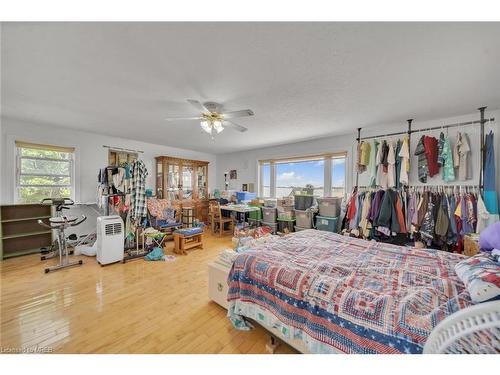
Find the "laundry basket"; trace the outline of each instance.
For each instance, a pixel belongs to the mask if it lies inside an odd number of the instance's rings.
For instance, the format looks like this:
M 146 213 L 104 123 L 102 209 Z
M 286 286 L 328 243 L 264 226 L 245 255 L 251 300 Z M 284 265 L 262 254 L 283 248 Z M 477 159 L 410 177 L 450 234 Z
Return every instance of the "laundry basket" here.
M 437 325 L 431 333 L 424 347 L 423 354 L 443 354 L 447 353 L 460 354 L 496 354 L 500 353 L 500 301 L 494 301 L 475 305 L 459 311 L 449 316 Z

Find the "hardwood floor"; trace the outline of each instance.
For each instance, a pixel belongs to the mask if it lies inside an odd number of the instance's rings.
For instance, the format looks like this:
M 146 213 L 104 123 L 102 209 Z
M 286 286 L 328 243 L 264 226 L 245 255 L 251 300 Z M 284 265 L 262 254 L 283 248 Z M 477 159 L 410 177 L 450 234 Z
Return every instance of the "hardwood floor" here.
M 100 267 L 94 258 L 81 257 L 85 263 L 81 266 L 44 274 L 44 267 L 55 260 L 41 262 L 38 254 L 1 261 L 1 318 L 0 349 L 27 347 L 49 348 L 50 352 L 63 353 L 266 353 L 267 332 L 260 326 L 248 332 L 234 330 L 226 317 L 226 310 L 208 299 L 207 293 L 208 281 L 207 265 L 223 248 L 231 246 L 231 236 L 221 238 L 206 234 L 204 249 L 191 249 L 187 256 L 177 256 L 174 262 L 147 262 L 141 259 Z M 294 349 L 282 343 L 277 353 L 295 353 Z M 167 247 L 169 254 L 173 254 L 173 241 L 169 241 Z

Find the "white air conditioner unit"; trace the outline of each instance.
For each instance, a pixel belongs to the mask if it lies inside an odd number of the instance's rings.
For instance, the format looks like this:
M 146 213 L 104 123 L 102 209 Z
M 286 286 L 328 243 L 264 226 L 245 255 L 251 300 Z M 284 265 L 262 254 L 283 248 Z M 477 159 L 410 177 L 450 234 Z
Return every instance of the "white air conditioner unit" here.
M 101 216 L 97 218 L 97 255 L 96 253 L 97 261 L 102 265 L 122 261 L 124 257 L 124 223 L 120 216 Z

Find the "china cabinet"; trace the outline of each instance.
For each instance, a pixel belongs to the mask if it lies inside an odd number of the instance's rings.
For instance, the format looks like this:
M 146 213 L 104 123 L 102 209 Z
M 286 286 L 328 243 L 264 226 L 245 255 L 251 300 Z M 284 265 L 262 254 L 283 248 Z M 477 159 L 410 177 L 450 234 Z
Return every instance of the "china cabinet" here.
M 208 222 L 208 162 L 204 161 L 184 159 L 165 156 L 160 156 L 156 158 L 156 197 L 171 200 L 173 206 L 181 207 L 193 207 L 195 211 L 195 216 L 199 221 Z

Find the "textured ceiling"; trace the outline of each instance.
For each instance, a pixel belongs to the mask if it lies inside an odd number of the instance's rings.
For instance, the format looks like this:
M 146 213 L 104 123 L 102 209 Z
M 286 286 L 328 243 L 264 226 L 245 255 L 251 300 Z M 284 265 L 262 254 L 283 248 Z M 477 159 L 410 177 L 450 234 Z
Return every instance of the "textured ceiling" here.
M 500 23 L 8 23 L 2 29 L 2 109 L 5 116 L 173 146 L 217 153 L 261 147 L 350 132 L 359 127 L 401 122 L 410 117 L 422 120 L 471 113 L 480 105 L 498 108 L 500 101 Z M 221 102 L 227 110 L 252 109 L 256 116 L 237 121 L 250 129 L 243 134 L 227 129 L 212 142 L 195 121 L 165 122 L 164 117 L 197 114 L 184 100 L 188 98 Z

